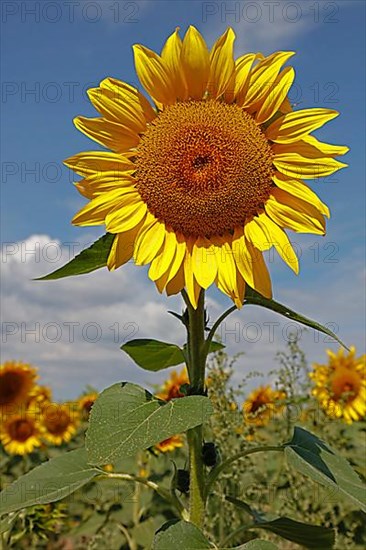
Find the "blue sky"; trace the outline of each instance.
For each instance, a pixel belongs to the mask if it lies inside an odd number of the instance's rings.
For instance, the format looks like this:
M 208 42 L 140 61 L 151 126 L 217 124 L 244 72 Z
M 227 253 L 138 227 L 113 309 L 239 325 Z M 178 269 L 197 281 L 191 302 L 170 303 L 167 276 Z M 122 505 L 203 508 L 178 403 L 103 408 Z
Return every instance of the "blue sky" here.
M 101 228 L 75 228 L 69 221 L 83 202 L 72 186 L 72 175 L 62 164 L 62 160 L 80 151 L 94 148 L 93 143 L 75 129 L 71 120 L 77 115 L 95 116 L 84 89 L 95 86 L 105 77 L 112 76 L 136 85 L 131 45 L 140 42 L 159 52 L 167 36 L 178 26 L 184 31 L 190 23 L 197 26 L 210 44 L 230 24 L 237 34 L 236 55 L 256 50 L 268 54 L 277 49 L 295 50 L 296 85 L 289 96 L 302 107 L 323 107 L 340 110 L 341 115 L 316 134 L 322 139 L 349 146 L 351 150 L 345 159 L 349 166 L 331 178 L 314 182 L 313 188 L 330 207 L 332 213 L 326 237 L 295 235 L 290 236 L 301 249 L 301 274 L 297 278 L 276 258 L 269 258 L 275 298 L 325 323 L 331 323 L 348 343 L 364 349 L 364 229 L 365 225 L 364 106 L 364 33 L 365 3 L 361 1 L 329 2 L 287 1 L 215 2 L 116 1 L 28 2 L 7 1 L 2 3 L 2 127 L 1 236 L 5 251 L 2 258 L 3 304 L 3 360 L 14 358 L 32 362 L 39 367 L 43 380 L 53 384 L 59 397 L 74 397 L 88 381 L 101 388 L 119 379 L 126 378 L 146 383 L 152 380 L 150 375 L 134 367 L 118 350 L 118 341 L 133 335 L 153 337 L 181 342 L 184 336 L 179 326 L 174 325 L 164 310 L 181 307 L 179 298 L 162 299 L 146 279 L 146 270 L 129 265 L 112 276 L 105 271 L 76 280 L 47 283 L 31 282 L 31 278 L 52 270 L 67 260 L 71 246 L 77 251 L 102 233 Z M 228 351 L 246 350 L 245 368 L 271 368 L 273 354 L 284 345 L 283 324 L 280 318 L 249 308 L 230 320 L 233 337 L 227 336 Z M 302 340 L 310 361 L 323 359 L 325 347 L 337 347 L 306 333 Z M 214 290 L 209 296 L 212 317 L 229 303 Z M 257 323 L 263 335 L 258 342 L 246 332 L 249 322 Z M 265 333 L 271 321 L 282 323 L 276 329 L 273 343 Z M 76 322 L 73 342 L 67 332 Z M 115 336 L 114 322 L 121 331 Z M 98 340 L 98 325 L 103 333 Z

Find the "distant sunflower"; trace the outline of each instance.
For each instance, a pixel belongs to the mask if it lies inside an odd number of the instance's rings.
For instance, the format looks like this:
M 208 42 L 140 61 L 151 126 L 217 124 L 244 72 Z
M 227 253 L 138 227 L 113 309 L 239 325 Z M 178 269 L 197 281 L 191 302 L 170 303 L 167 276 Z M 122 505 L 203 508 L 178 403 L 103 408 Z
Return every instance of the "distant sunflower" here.
M 37 378 L 37 370 L 28 364 L 15 361 L 8 361 L 0 365 L 0 411 L 3 415 L 16 413 L 19 406 L 25 404 Z
M 328 416 L 335 418 L 342 418 L 348 423 L 360 420 L 364 418 L 366 414 L 366 367 L 365 363 L 366 355 L 355 358 L 356 351 L 355 347 L 351 347 L 349 353 L 345 354 L 342 347 L 336 355 L 330 350 L 326 350 L 329 358 L 328 364 L 313 364 L 313 372 L 308 374 L 315 384 L 312 394 L 316 397 L 322 407 Z
M 89 393 L 84 395 L 79 398 L 77 402 L 78 407 L 81 412 L 81 413 L 84 418 L 88 418 L 92 407 L 98 396 L 98 392 L 91 392 Z
M 184 445 L 182 436 L 178 435 L 175 435 L 163 441 L 158 443 L 154 448 L 158 451 L 162 453 L 171 452 L 175 450 L 176 448 L 180 448 Z
M 79 421 L 79 416 L 73 405 L 68 403 L 60 404 L 52 403 L 43 409 L 42 414 L 42 424 L 45 430 L 44 437 L 47 441 L 55 445 L 60 445 L 64 442 L 68 442 L 76 433 Z
M 281 391 L 272 389 L 269 385 L 265 386 L 260 386 L 251 392 L 243 405 L 243 410 L 245 422 L 249 424 L 253 424 L 257 426 L 263 426 L 267 424 L 274 415 L 280 413 L 284 406 L 283 400 L 286 398 L 285 393 Z
M 35 385 L 29 393 L 28 400 L 28 406 L 31 407 L 36 404 L 40 407 L 50 403 L 52 400 L 52 390 L 49 386 L 39 385 Z
M 104 78 L 99 87 L 88 90 L 90 100 L 102 116 L 97 118 L 77 117 L 74 122 L 78 129 L 111 152 L 101 151 L 82 152 L 66 160 L 65 164 L 84 178 L 76 184 L 78 191 L 90 201 L 73 219 L 74 224 L 82 226 L 105 225 L 108 232 L 115 235 L 107 264 L 112 271 L 133 258 L 137 265 L 150 264 L 149 275 L 161 293 L 176 294 L 185 287 L 192 305 L 196 308 L 199 293 L 214 283 L 241 308 L 247 284 L 266 297 L 271 297 L 271 281 L 261 253 L 274 245 L 282 258 L 297 274 L 299 262 L 284 230 L 325 235 L 325 216 L 329 216 L 329 209 L 302 180 L 328 176 L 346 165 L 333 158 L 347 152 L 348 148 L 320 142 L 311 133 L 339 114 L 332 109 L 312 108 L 293 112 L 287 95 L 294 79 L 294 68 L 281 68 L 295 53 L 279 51 L 266 57 L 259 53 L 249 53 L 233 60 L 234 31 L 230 28 L 215 42 L 210 52 L 198 29 L 190 25 L 182 41 L 177 30 L 167 40 L 160 55 L 141 45 L 134 46 L 136 72 L 142 85 L 155 104 L 155 109 L 136 88 L 113 78 Z
M 177 371 L 172 371 L 169 379 L 164 382 L 160 390 L 156 395 L 157 398 L 162 400 L 169 401 L 172 399 L 183 397 L 184 395 L 181 391 L 181 387 L 185 384 L 189 384 L 189 380 L 187 370 L 188 369 L 184 368 L 178 373 Z
M 7 453 L 14 455 L 23 455 L 31 453 L 35 448 L 41 445 L 42 428 L 38 422 L 35 416 L 27 412 L 22 414 L 13 414 L 4 420 L 0 427 L 0 440 L 4 447 Z

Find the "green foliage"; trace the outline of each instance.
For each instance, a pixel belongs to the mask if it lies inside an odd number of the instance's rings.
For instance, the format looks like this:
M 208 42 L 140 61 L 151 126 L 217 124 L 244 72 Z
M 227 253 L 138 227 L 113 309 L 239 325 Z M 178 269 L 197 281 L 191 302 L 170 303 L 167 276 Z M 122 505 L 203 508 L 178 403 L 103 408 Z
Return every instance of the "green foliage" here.
M 121 349 L 131 357 L 137 365 L 146 370 L 153 371 L 158 371 L 170 367 L 179 365 L 185 362 L 185 350 L 174 344 L 167 343 L 151 339 L 134 339 L 121 346 Z M 209 354 L 224 348 L 224 345 L 218 342 L 210 342 Z
M 299 427 L 295 427 L 294 435 L 292 439 L 285 447 L 285 452 L 289 463 L 301 473 L 311 478 L 315 481 L 333 490 L 335 495 L 342 493 L 353 501 L 362 510 L 366 513 L 366 494 L 365 487 L 358 476 L 354 471 L 346 460 L 327 447 L 324 442 L 314 435 Z
M 92 244 L 91 246 L 84 250 L 69 262 L 55 271 L 35 280 L 52 280 L 77 275 L 86 274 L 106 266 L 108 257 L 112 246 L 115 235 L 107 233 Z
M 172 521 L 162 526 L 154 537 L 153 550 L 171 550 L 174 548 L 181 548 L 187 550 L 197 550 L 212 549 L 213 547 L 201 531 L 194 524 L 184 521 Z
M 102 392 L 93 407 L 90 418 L 90 423 L 86 438 L 86 442 L 90 463 L 96 465 L 103 465 L 113 463 L 118 459 L 131 456 L 140 450 L 146 449 L 174 435 L 188 430 L 207 421 L 212 411 L 209 399 L 203 396 L 191 396 L 164 402 L 157 399 L 150 393 L 139 386 L 128 383 L 114 385 Z
M 66 497 L 90 481 L 99 472 L 87 464 L 87 455 L 85 449 L 78 449 L 54 458 L 35 468 L 4 489 L 0 494 L 0 515 L 7 514 L 11 512 L 37 504 L 43 504 L 53 502 Z

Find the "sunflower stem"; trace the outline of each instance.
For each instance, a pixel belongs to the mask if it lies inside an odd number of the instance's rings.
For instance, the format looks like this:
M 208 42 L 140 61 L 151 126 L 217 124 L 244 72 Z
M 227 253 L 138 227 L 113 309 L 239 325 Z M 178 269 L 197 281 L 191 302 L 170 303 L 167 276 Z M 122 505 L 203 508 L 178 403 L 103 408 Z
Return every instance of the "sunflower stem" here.
M 207 353 L 205 347 L 205 336 L 204 291 L 201 290 L 196 310 L 191 304 L 185 291 L 182 292 L 188 311 L 188 325 L 187 329 L 188 337 L 188 369 L 192 394 L 204 395 L 205 375 L 205 369 Z M 202 456 L 203 436 L 203 427 L 201 425 L 187 431 L 187 438 L 189 449 L 189 464 L 190 480 L 189 503 L 189 520 L 202 529 L 204 523 L 205 507 L 205 474 Z

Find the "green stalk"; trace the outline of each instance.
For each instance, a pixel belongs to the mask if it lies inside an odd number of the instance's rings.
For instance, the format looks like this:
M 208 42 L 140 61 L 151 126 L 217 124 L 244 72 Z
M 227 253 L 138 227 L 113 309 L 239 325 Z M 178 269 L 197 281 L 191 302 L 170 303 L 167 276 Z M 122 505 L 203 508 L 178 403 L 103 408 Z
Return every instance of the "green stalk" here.
M 181 291 L 187 306 L 188 314 L 188 340 L 187 344 L 188 348 L 188 371 L 193 395 L 194 394 L 202 395 L 204 393 L 205 379 L 205 369 L 207 353 L 205 346 L 205 337 L 204 292 L 202 289 L 198 301 L 197 310 L 192 306 L 185 291 Z M 204 523 L 205 509 L 205 472 L 202 457 L 203 435 L 203 428 L 202 425 L 187 431 L 187 438 L 189 449 L 189 463 L 190 481 L 189 504 L 189 520 L 202 529 Z

